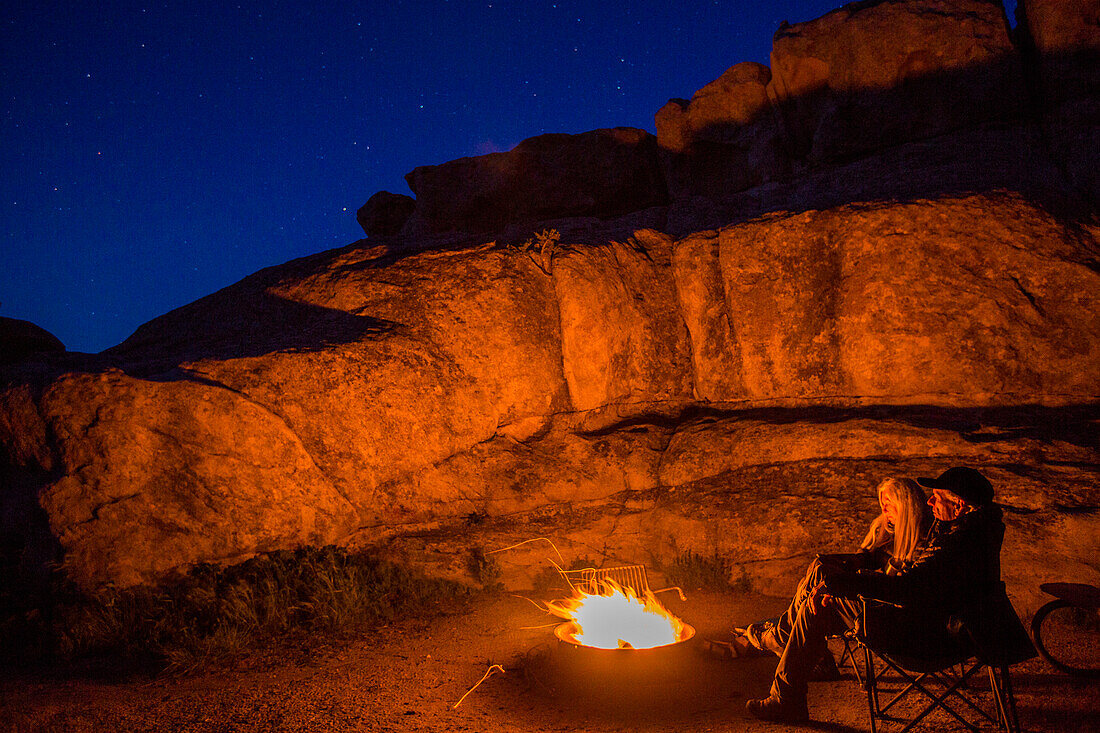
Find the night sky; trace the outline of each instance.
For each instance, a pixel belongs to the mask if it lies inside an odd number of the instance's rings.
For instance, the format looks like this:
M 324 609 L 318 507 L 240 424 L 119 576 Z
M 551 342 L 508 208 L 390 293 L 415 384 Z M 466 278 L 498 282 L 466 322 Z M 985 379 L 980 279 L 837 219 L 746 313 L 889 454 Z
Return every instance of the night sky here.
M 768 0 L 597 2 L 395 0 L 349 4 L 275 2 L 240 4 L 195 0 L 177 3 L 47 2 L 5 3 L 0 42 L 3 115 L 0 130 L 3 256 L 0 263 L 0 315 L 33 321 L 59 337 L 71 351 L 98 351 L 122 341 L 141 323 L 267 267 L 363 238 L 354 213 L 377 190 L 410 193 L 402 176 L 415 167 L 510 148 L 523 139 L 547 132 L 575 133 L 603 127 L 632 126 L 653 131 L 653 115 L 671 97 L 687 97 L 738 61 L 768 61 L 772 34 L 782 21 L 807 21 L 843 4 L 841 0 Z

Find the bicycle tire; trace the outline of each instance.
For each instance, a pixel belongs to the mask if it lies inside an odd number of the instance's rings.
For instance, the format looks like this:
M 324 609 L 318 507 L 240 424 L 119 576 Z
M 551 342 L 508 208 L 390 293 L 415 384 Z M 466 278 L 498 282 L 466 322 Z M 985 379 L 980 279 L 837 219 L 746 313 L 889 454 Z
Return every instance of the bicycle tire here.
M 1100 668 L 1082 668 L 1067 664 L 1057 659 L 1043 644 L 1041 630 L 1042 624 L 1052 612 L 1064 608 L 1078 608 L 1076 604 L 1063 599 L 1057 599 L 1047 603 L 1038 610 L 1033 617 L 1031 624 L 1032 636 L 1036 649 L 1045 661 L 1056 669 L 1072 676 L 1094 678 L 1100 677 Z

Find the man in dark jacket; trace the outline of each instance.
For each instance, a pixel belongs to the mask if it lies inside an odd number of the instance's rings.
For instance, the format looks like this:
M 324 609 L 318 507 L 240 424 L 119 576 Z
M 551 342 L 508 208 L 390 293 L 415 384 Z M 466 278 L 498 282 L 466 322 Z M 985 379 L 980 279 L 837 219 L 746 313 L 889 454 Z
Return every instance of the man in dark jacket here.
M 854 572 L 825 565 L 823 586 L 817 589 L 817 601 L 804 604 L 781 656 L 769 697 L 747 702 L 747 710 L 760 719 L 791 723 L 809 720 L 806 702 L 807 682 L 813 668 L 825 650 L 827 637 L 858 626 L 861 606 L 859 596 L 903 607 L 878 619 L 876 637 L 910 646 L 919 639 L 921 644 L 943 638 L 948 616 L 981 603 L 1000 583 L 1000 550 L 1004 532 L 1000 508 L 993 503 L 993 487 L 983 475 L 972 468 L 953 467 L 936 478 L 920 478 L 917 482 L 933 492 L 929 502 L 935 518 L 927 543 L 908 570 L 898 575 L 869 572 Z

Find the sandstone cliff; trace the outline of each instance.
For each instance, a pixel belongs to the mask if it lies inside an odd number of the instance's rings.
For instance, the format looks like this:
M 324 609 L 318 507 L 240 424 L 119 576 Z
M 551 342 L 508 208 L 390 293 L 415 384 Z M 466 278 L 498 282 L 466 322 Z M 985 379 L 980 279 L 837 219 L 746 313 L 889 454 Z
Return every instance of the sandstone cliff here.
M 989 475 L 1009 510 L 1005 573 L 1015 594 L 1033 604 L 1036 580 L 1097 581 L 1100 361 L 1100 244 L 1085 164 L 1069 167 L 1044 130 L 1054 107 L 1025 113 L 1027 60 L 1013 48 L 995 2 L 951 2 L 863 2 L 777 33 L 772 68 L 737 66 L 700 94 L 660 111 L 657 138 L 629 130 L 541 138 L 503 156 L 468 159 L 410 173 L 418 200 L 372 198 L 370 239 L 270 268 L 144 325 L 128 341 L 99 355 L 39 354 L 5 368 L 0 396 L 0 529 L 30 565 L 57 558 L 83 584 L 146 582 L 199 561 L 229 562 L 262 550 L 332 542 L 371 547 L 460 576 L 469 553 L 546 535 L 574 556 L 660 565 L 686 550 L 735 558 L 739 573 L 778 593 L 814 550 L 850 547 L 874 514 L 873 486 L 889 475 L 930 475 L 956 463 L 977 466 Z M 548 553 L 536 543 L 499 557 L 509 584 L 524 584 Z M 883 68 L 840 69 L 843 57 L 873 53 Z M 864 109 L 891 125 L 852 126 Z M 941 91 L 948 101 L 930 111 L 920 101 Z M 1073 115 L 1062 115 L 1067 140 L 1077 134 Z M 1090 97 L 1080 87 L 1056 108 Z

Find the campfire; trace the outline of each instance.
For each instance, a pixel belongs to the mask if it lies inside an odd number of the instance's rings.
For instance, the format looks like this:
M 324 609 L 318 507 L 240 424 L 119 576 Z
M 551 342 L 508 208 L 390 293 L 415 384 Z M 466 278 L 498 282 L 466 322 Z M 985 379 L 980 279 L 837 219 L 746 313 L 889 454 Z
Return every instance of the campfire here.
M 617 705 L 625 700 L 649 703 L 667 698 L 687 676 L 691 668 L 689 642 L 695 635 L 695 629 L 664 607 L 656 596 L 666 590 L 677 590 L 681 600 L 687 600 L 679 588 L 651 591 L 644 565 L 597 569 L 565 570 L 554 564 L 574 593 L 568 598 L 535 605 L 564 620 L 553 631 L 559 643 L 553 646 L 538 674 L 545 674 L 553 688 L 574 696 L 604 700 L 612 697 Z M 456 703 L 455 708 L 495 671 L 506 672 L 500 665 L 493 665 L 479 681 Z
M 547 602 L 548 611 L 567 621 L 556 628 L 555 633 L 560 640 L 571 644 L 602 649 L 646 649 L 671 645 L 690 639 L 694 634 L 694 630 L 665 608 L 648 587 L 642 566 L 609 570 L 588 570 L 582 583 L 572 585 L 575 594 L 569 599 Z

